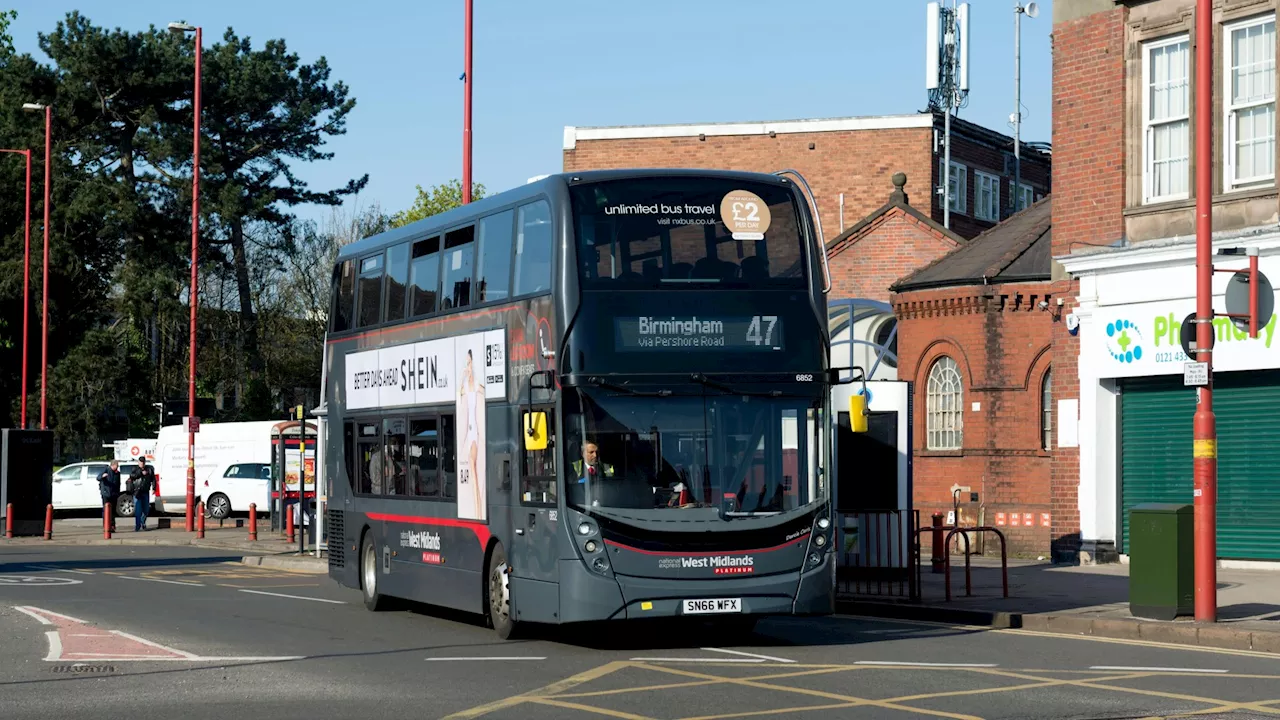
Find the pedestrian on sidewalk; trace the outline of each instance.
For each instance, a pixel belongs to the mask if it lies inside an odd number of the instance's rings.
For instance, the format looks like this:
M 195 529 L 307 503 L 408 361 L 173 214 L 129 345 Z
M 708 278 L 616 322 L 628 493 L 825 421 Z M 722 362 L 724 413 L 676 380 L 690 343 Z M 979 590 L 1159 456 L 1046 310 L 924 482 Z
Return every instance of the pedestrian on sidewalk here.
M 148 464 L 145 457 L 140 457 L 136 467 L 130 477 L 130 489 L 135 499 L 135 532 L 146 531 L 146 520 L 150 507 L 150 495 L 155 483 L 154 469 Z
M 103 504 L 110 507 L 109 511 L 110 532 L 116 532 L 116 512 L 117 502 L 121 492 L 121 477 L 117 460 L 113 459 L 108 466 L 98 477 L 100 492 Z

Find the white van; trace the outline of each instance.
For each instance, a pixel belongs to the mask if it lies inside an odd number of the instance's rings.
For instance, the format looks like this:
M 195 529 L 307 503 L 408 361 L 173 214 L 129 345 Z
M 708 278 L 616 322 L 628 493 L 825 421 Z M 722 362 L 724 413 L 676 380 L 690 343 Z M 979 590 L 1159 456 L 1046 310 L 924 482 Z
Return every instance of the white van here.
M 196 502 L 200 501 L 202 486 L 209 475 L 236 463 L 271 463 L 273 430 L 284 423 L 277 421 L 257 421 L 253 422 L 203 423 L 195 435 L 195 460 Z M 161 428 L 155 447 L 155 470 L 157 478 L 153 501 L 156 512 L 185 513 L 188 458 L 188 435 L 180 424 Z

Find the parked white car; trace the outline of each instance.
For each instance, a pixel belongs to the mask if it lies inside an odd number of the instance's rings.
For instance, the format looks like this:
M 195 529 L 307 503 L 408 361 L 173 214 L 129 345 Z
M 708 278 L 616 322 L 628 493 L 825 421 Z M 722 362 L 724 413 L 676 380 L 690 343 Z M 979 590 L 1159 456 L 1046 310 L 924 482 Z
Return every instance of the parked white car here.
M 248 512 L 250 504 L 255 504 L 258 511 L 264 513 L 269 511 L 269 483 L 271 476 L 270 463 L 250 462 L 225 464 L 218 472 L 211 473 L 204 481 L 199 493 L 203 499 L 207 515 L 211 518 L 220 520 L 228 517 L 234 512 Z
M 102 501 L 97 478 L 102 471 L 108 468 L 108 462 L 82 462 L 68 465 L 55 472 L 52 478 L 52 503 L 55 510 L 66 510 L 102 508 Z M 137 465 L 133 463 L 120 463 L 119 468 L 121 476 L 121 494 L 115 508 L 117 516 L 124 517 L 132 515 L 134 511 L 134 498 L 130 495 L 123 493 L 129 476 Z

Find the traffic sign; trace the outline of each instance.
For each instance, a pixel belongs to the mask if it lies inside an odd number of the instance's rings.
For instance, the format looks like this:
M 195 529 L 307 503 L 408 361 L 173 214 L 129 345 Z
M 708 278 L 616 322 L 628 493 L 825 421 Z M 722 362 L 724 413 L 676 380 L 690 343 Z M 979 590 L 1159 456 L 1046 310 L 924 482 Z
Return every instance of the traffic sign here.
M 1188 362 L 1184 364 L 1184 386 L 1207 386 L 1209 383 L 1209 366 L 1207 362 Z
M 1180 331 L 1180 340 L 1182 348 L 1188 357 L 1193 359 L 1198 356 L 1194 347 L 1196 336 L 1196 313 L 1192 312 L 1183 320 Z M 1209 342 L 1209 349 L 1212 349 L 1216 340 L 1212 325 L 1210 325 Z
M 1226 312 L 1231 315 L 1242 315 L 1246 317 L 1232 317 L 1231 319 L 1236 328 L 1242 331 L 1249 331 L 1250 295 L 1250 270 L 1241 270 L 1232 275 L 1227 285 L 1225 294 Z M 1269 281 L 1262 272 L 1257 271 L 1257 287 L 1253 289 L 1257 296 L 1257 305 L 1258 313 L 1257 326 L 1259 330 L 1267 325 L 1274 311 L 1274 291 Z
M 198 433 L 200 426 L 200 418 L 187 416 L 183 418 L 183 428 L 184 432 L 193 433 Z

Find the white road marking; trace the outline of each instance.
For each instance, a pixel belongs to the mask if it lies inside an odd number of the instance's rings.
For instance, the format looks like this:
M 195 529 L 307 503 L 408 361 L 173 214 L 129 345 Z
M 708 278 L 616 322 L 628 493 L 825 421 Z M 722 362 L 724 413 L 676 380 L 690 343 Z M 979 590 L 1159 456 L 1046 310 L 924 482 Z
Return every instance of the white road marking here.
M 293 595 L 244 589 L 241 589 L 240 592 L 284 598 L 293 599 L 314 601 L 335 604 L 345 604 L 347 602 L 328 599 Z
M 429 657 L 424 659 L 427 661 L 513 661 L 536 660 L 546 660 L 546 657 L 518 656 L 495 656 L 493 657 Z
M 50 567 L 52 566 L 31 566 L 36 568 L 56 572 L 61 572 L 86 575 L 92 575 L 96 573 L 88 571 L 73 569 Z
M 20 606 L 14 606 L 14 609 L 37 620 L 40 624 L 52 626 L 53 622 L 47 618 L 24 607 Z
M 1229 670 L 1222 669 L 1160 667 L 1113 666 L 1091 666 L 1089 670 L 1124 671 L 1165 672 L 1198 673 L 1203 673 L 1222 674 L 1229 673 Z
M 854 665 L 881 666 L 920 667 L 961 668 L 994 668 L 999 666 L 996 664 L 960 663 L 940 663 L 918 662 L 876 661 L 856 661 Z
M 194 654 L 168 647 L 152 641 L 147 640 L 120 630 L 110 630 L 111 633 L 154 648 L 190 659 L 197 658 Z
M 794 663 L 794 660 L 759 654 L 721 648 L 709 647 L 702 648 L 702 650 L 739 655 L 749 657 L 760 658 L 765 660 L 783 663 Z
M 142 581 L 146 581 L 169 584 L 189 586 L 204 587 L 204 585 L 200 583 L 181 581 L 176 581 L 152 578 L 151 578 L 122 575 L 118 578 L 123 579 Z
M 49 645 L 49 650 L 45 660 L 55 662 L 60 660 L 62 653 L 62 646 L 58 630 L 45 632 Z
M 630 661 L 649 662 L 682 662 L 705 663 L 762 663 L 766 661 L 762 658 L 691 658 L 669 657 L 632 657 Z

